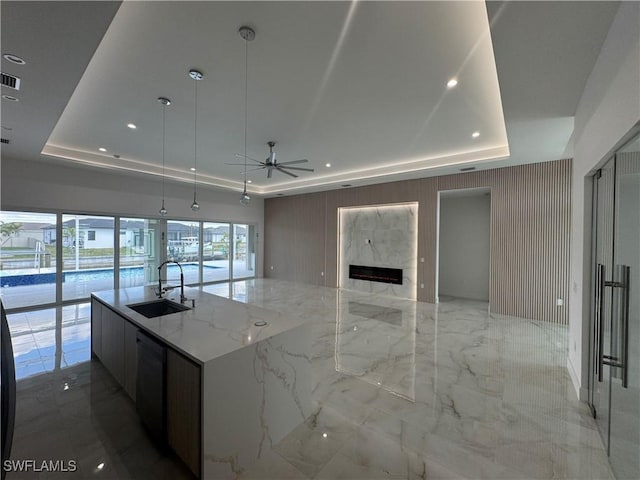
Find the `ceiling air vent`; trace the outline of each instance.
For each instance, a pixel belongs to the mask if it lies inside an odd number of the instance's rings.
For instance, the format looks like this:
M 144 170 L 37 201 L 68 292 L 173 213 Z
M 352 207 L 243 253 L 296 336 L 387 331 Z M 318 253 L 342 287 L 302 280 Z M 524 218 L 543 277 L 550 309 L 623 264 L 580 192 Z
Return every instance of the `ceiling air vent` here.
M 464 167 L 466 168 L 461 168 L 460 171 L 464 172 L 468 171 L 472 171 L 476 169 L 476 167 Z
M 9 144 L 10 142 L 10 140 L 9 139 L 1 138 L 0 141 L 0 143 L 5 144 Z
M 21 89 L 20 88 L 20 78 L 19 78 L 15 76 L 4 73 L 1 73 L 2 86 L 4 86 L 17 90 Z

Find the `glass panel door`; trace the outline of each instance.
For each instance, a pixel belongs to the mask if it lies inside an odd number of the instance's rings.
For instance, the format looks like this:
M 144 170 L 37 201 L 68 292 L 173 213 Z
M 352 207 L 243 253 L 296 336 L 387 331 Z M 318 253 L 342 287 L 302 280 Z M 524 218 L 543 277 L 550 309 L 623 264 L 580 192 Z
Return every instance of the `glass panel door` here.
M 599 430 L 606 448 L 609 444 L 610 376 L 611 370 L 605 363 L 605 358 L 610 357 L 611 337 L 611 317 L 612 299 L 610 289 L 605 289 L 605 279 L 609 277 L 613 269 L 613 214 L 615 179 L 615 162 L 612 158 L 601 170 L 594 183 L 594 214 L 594 249 L 595 271 L 592 333 L 591 364 L 590 401 Z
M 100 290 L 113 289 L 114 283 L 114 217 L 105 217 L 64 214 L 62 225 L 63 275 L 63 300 L 69 300 L 89 297 L 91 292 Z
M 52 303 L 56 302 L 56 242 L 57 218 L 55 214 L 0 211 L 0 296 L 7 309 Z
M 640 142 L 631 142 L 631 148 L 622 149 L 627 151 L 616 154 L 615 223 L 613 254 L 615 269 L 606 279 L 614 281 L 609 289 L 613 298 L 612 309 L 611 363 L 617 366 L 612 367 L 611 382 L 610 437 L 609 449 L 611 465 L 617 478 L 640 478 Z
M 227 223 L 204 222 L 203 227 L 203 283 L 229 280 L 230 252 L 230 225 Z
M 200 284 L 200 222 L 182 221 L 167 221 L 167 260 L 179 262 L 182 266 L 185 284 Z M 179 281 L 179 271 L 178 267 L 169 265 L 167 268 L 167 280 L 174 285 Z
M 640 139 L 636 138 L 615 155 L 600 171 L 594 181 L 594 297 L 591 336 L 589 401 L 606 448 L 616 478 L 640 478 Z
M 121 218 L 120 223 L 119 240 L 120 248 L 120 268 L 119 272 L 120 288 L 125 288 L 144 285 L 157 282 L 158 274 L 157 269 L 158 263 L 158 243 L 159 221 L 154 219 Z
M 234 247 L 233 278 L 235 280 L 245 278 L 250 278 L 255 277 L 255 258 L 256 254 L 255 243 L 255 226 L 244 224 L 234 224 Z

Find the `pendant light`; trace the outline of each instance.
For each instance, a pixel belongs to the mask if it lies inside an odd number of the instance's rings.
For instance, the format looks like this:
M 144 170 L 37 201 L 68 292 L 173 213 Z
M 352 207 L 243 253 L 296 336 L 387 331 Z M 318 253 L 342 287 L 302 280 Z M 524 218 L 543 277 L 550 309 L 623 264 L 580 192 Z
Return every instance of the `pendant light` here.
M 240 36 L 245 40 L 245 68 L 244 115 L 244 187 L 240 202 L 244 206 L 249 205 L 251 198 L 247 192 L 247 115 L 248 79 L 248 42 L 255 40 L 255 31 L 251 28 L 243 25 L 239 30 Z
M 196 199 L 197 181 L 197 87 L 198 81 L 202 80 L 203 74 L 197 70 L 193 69 L 189 71 L 189 77 L 195 81 L 194 108 L 195 113 L 194 116 L 194 165 L 193 169 L 194 175 L 194 191 L 193 202 L 191 206 L 192 211 L 197 212 L 201 209 Z
M 156 100 L 162 104 L 163 117 L 163 134 L 162 157 L 162 204 L 159 213 L 162 217 L 167 215 L 167 211 L 165 207 L 165 150 L 166 128 L 165 116 L 166 112 L 166 107 L 170 105 L 171 103 L 170 99 L 164 97 L 160 97 Z

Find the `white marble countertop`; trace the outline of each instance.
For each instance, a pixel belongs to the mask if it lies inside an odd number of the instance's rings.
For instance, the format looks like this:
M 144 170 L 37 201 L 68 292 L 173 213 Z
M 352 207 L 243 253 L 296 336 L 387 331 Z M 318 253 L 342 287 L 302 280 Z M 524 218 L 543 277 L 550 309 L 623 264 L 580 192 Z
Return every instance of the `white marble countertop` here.
M 241 303 L 203 292 L 194 288 L 185 288 L 185 295 L 189 300 L 184 304 L 191 307 L 191 299 L 195 299 L 195 308 L 173 314 L 152 318 L 147 318 L 126 306 L 158 299 L 152 286 L 93 292 L 92 296 L 104 303 L 142 329 L 199 363 L 205 363 L 234 351 L 261 341 L 306 323 L 305 319 L 285 316 L 280 313 L 252 305 Z M 179 287 L 163 296 L 179 303 Z M 253 324 L 260 321 L 268 322 L 266 326 L 258 327 Z

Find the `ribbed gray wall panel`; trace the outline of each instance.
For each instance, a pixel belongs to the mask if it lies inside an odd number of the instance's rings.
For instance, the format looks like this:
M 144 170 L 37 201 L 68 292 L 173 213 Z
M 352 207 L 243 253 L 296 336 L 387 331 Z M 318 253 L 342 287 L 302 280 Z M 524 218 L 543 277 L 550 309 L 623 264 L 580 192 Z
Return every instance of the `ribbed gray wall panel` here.
M 570 223 L 571 205 L 571 160 L 556 161 L 438 177 L 433 177 L 265 200 L 265 277 L 329 286 L 337 286 L 337 208 L 345 206 L 371 205 L 415 201 L 419 202 L 418 281 L 417 300 L 434 303 L 436 294 L 437 191 L 466 188 L 489 187 L 491 191 L 491 222 L 490 307 L 493 312 L 565 324 L 568 320 Z M 564 300 L 564 307 L 555 306 L 558 298 Z

